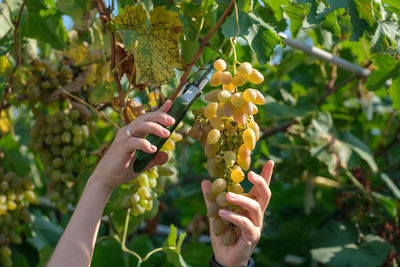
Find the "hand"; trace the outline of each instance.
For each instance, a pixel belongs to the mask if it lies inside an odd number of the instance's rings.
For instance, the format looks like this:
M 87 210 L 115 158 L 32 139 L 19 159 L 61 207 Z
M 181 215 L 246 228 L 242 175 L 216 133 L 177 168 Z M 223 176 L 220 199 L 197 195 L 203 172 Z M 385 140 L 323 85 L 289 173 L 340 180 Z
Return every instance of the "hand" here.
M 101 182 L 104 187 L 110 192 L 120 184 L 128 182 L 139 175 L 133 171 L 134 156 L 137 149 L 149 153 L 155 153 L 158 149 L 144 138 L 147 134 L 153 134 L 166 139 L 171 133 L 160 125 L 169 126 L 174 124 L 175 120 L 167 113 L 172 105 L 172 101 L 168 100 L 157 111 L 146 113 L 140 116 L 128 125 L 120 129 L 115 137 L 111 146 L 106 153 L 97 166 L 89 182 L 94 180 Z M 163 165 L 168 159 L 168 154 L 159 150 L 155 156 L 145 169 L 146 171 L 156 165 Z M 132 136 L 127 135 L 127 128 L 128 126 Z
M 219 216 L 223 219 L 239 227 L 240 231 L 240 235 L 232 246 L 224 247 L 223 240 L 223 235 L 215 236 L 213 232 L 213 218 L 209 218 L 210 228 L 210 236 L 215 258 L 217 262 L 227 267 L 238 266 L 247 266 L 254 249 L 259 240 L 261 233 L 264 214 L 269 202 L 271 195 L 269 184 L 271 179 L 274 162 L 269 160 L 264 166 L 260 176 L 253 172 L 249 172 L 248 179 L 253 185 L 249 193 L 255 200 L 251 198 L 230 192 L 226 196 L 227 201 L 242 208 L 243 212 L 239 214 L 223 209 L 219 209 Z M 201 185 L 205 201 L 208 209 L 210 204 L 205 195 L 210 190 L 211 184 L 208 180 L 204 180 Z

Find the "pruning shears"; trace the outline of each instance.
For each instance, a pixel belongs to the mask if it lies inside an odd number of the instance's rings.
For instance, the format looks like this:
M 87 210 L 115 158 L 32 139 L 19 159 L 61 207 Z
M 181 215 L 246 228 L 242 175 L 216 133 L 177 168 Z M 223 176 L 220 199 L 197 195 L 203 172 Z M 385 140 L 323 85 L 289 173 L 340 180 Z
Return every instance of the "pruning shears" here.
M 208 81 L 207 77 L 213 68 L 213 63 L 208 68 L 203 74 L 200 79 L 186 85 L 184 89 L 182 95 L 175 100 L 168 114 L 172 116 L 176 120 L 173 126 L 164 127 L 169 130 L 171 134 L 182 120 L 184 116 L 194 102 L 201 94 L 203 89 Z M 136 159 L 133 166 L 135 173 L 138 173 L 142 171 L 156 155 L 156 153 L 146 153 L 139 149 L 136 153 Z M 159 151 L 163 145 L 164 145 L 168 138 L 162 138 L 153 134 L 149 134 L 146 138 L 149 142 L 157 147 L 157 151 Z

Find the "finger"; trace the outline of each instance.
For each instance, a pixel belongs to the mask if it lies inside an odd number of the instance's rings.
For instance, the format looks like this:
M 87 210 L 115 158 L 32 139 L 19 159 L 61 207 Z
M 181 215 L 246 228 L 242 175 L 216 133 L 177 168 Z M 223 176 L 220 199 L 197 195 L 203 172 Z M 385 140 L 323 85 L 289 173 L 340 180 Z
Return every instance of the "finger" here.
M 147 140 L 142 138 L 132 137 L 125 143 L 127 144 L 126 146 L 128 150 L 127 152 L 131 154 L 137 150 L 141 150 L 148 153 L 154 153 L 157 151 L 157 147 L 153 145 Z
M 259 203 L 262 211 L 263 212 L 265 211 L 268 205 L 271 196 L 271 192 L 268 185 L 267 184 L 266 180 L 262 177 L 253 172 L 249 172 L 248 177 L 248 179 L 253 185 L 252 189 L 250 190 L 250 194 L 254 196 Z
M 274 163 L 274 161 L 270 160 L 264 165 L 264 166 L 262 170 L 261 175 L 265 180 L 268 186 L 270 185 L 270 183 L 273 171 Z
M 167 153 L 163 151 L 158 151 L 154 158 L 150 161 L 150 163 L 146 166 L 145 171 L 152 168 L 152 167 L 165 164 L 168 160 L 168 153 Z
M 153 134 L 158 136 L 162 138 L 166 138 L 170 135 L 170 131 L 161 126 L 160 124 L 152 122 L 144 121 L 140 121 L 136 124 L 130 128 L 130 133 L 131 131 L 132 136 L 141 137 L 143 137 L 148 134 Z
M 219 212 L 220 217 L 233 224 L 240 228 L 242 234 L 248 238 L 252 241 L 257 241 L 260 235 L 260 229 L 253 224 L 250 219 L 243 215 L 238 214 L 224 209 L 220 209 Z
M 168 112 L 172 106 L 172 101 L 168 99 L 158 110 L 159 110 L 163 112 Z
M 167 113 L 160 110 L 159 110 L 152 112 L 143 114 L 138 118 L 141 118 L 142 121 L 146 121 L 155 122 L 165 126 L 170 126 L 174 124 L 175 123 L 175 119 Z
M 201 183 L 202 192 L 203 194 L 204 200 L 206 204 L 207 208 L 209 207 L 211 203 L 207 200 L 206 193 L 210 191 L 211 187 L 211 182 L 207 180 L 203 180 Z
M 254 225 L 258 227 L 262 225 L 263 215 L 259 202 L 248 197 L 230 192 L 228 192 L 226 197 L 229 202 L 241 207 L 243 210 L 247 211 L 248 214 L 251 220 L 254 224 Z

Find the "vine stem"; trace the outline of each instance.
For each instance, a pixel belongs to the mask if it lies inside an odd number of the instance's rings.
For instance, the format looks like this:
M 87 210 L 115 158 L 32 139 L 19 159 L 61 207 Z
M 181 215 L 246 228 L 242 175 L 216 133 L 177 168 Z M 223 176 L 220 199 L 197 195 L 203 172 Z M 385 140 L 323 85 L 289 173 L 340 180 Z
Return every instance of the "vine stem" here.
M 14 76 L 18 68 L 22 61 L 21 57 L 22 51 L 22 49 L 21 40 L 18 40 L 18 33 L 17 33 L 21 18 L 24 7 L 27 1 L 28 0 L 24 0 L 22 4 L 18 13 L 17 18 L 14 25 L 14 46 L 16 62 L 14 67 L 10 75 L 9 81 L 8 84 L 5 89 L 0 105 L 0 119 L 1 117 L 1 112 L 3 108 L 5 100 L 7 97 L 7 95 L 11 93 L 12 89 L 12 83 L 14 79 Z M 21 49 L 21 53 L 19 53 L 19 49 Z
M 234 5 L 235 1 L 236 0 L 232 0 L 216 24 L 207 35 L 205 38 L 203 38 L 197 51 L 190 63 L 187 66 L 185 71 L 181 77 L 180 82 L 178 86 L 173 94 L 170 99 L 174 101 L 179 94 L 185 84 L 186 84 L 188 75 L 195 63 L 201 55 L 204 49 L 208 44 L 209 41 L 216 31 L 218 30 L 229 14 Z
M 62 90 L 62 93 L 65 94 L 70 97 L 86 106 L 96 112 L 99 116 L 103 118 L 110 123 L 118 130 L 121 128 L 113 121 L 107 116 L 100 111 L 98 110 L 94 107 L 89 104 L 85 101 L 74 95 L 65 90 Z
M 111 54 L 111 64 L 110 68 L 118 90 L 119 99 L 119 103 L 121 111 L 124 113 L 124 120 L 126 124 L 129 122 L 129 119 L 126 107 L 125 100 L 125 95 L 123 91 L 121 83 L 117 72 L 112 72 L 115 68 L 116 64 L 116 48 L 115 35 L 113 31 L 110 31 Z M 98 0 L 97 3 L 98 3 L 97 8 L 101 16 L 105 16 L 107 22 L 111 21 L 111 17 L 110 14 L 107 9 L 103 0 Z

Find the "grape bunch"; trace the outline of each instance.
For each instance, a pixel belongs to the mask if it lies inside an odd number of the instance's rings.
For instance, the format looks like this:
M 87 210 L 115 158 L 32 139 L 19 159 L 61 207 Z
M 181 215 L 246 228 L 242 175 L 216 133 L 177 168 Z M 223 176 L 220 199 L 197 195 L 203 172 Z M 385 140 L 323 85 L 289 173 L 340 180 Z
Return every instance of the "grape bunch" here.
M 173 132 L 164 145 L 161 150 L 169 154 L 169 159 L 167 163 L 162 166 L 156 166 L 142 173 L 135 179 L 130 182 L 130 193 L 122 199 L 122 206 L 125 208 L 131 208 L 132 216 L 138 216 L 143 214 L 147 211 L 152 210 L 155 199 L 161 195 L 163 191 L 163 186 L 164 182 L 159 177 L 166 177 L 174 175 L 176 173 L 176 169 L 173 165 L 173 152 L 175 149 L 175 143 L 182 140 L 182 135 L 176 132 Z M 181 124 L 176 128 L 179 129 L 183 125 Z
M 82 117 L 81 112 L 77 109 L 72 109 L 67 113 L 64 111 L 60 111 L 53 115 L 42 116 L 38 118 L 30 133 L 32 138 L 28 146 L 39 154 L 45 167 L 44 172 L 44 176 L 50 179 L 47 189 L 47 196 L 56 206 L 62 213 L 66 213 L 68 209 L 68 203 L 73 203 L 76 199 L 76 193 L 73 187 L 82 165 L 87 154 L 87 141 L 93 124 L 89 123 L 89 126 L 80 119 Z
M 234 76 L 226 69 L 227 65 L 224 60 L 220 59 L 214 62 L 215 73 L 211 76 L 210 85 L 215 86 L 223 85 L 221 89 L 214 89 L 205 95 L 205 100 L 210 102 L 207 106 L 193 111 L 195 118 L 195 124 L 188 134 L 201 142 L 207 159 L 207 167 L 209 175 L 215 179 L 210 190 L 207 194 L 207 198 L 211 203 L 207 213 L 208 217 L 214 217 L 213 224 L 214 234 L 218 236 L 223 234 L 223 239 L 226 246 L 232 245 L 236 239 L 238 229 L 218 216 L 218 209 L 223 208 L 237 212 L 241 209 L 227 202 L 226 197 L 227 191 L 248 196 L 240 184 L 245 178 L 245 171 L 249 170 L 251 162 L 251 151 L 255 149 L 256 143 L 260 137 L 260 129 L 253 116 L 258 113 L 257 105 L 265 105 L 265 99 L 261 92 L 255 89 L 249 88 L 242 90 L 238 88 L 246 84 L 247 80 L 254 84 L 261 84 L 265 77 L 257 70 L 252 68 L 252 64 L 245 62 L 240 64 L 236 73 L 236 66 L 234 66 Z
M 56 90 L 65 85 L 71 82 L 73 77 L 73 73 L 72 69 L 68 65 L 64 65 L 59 68 L 48 61 L 36 58 L 31 61 L 32 69 L 28 74 L 28 78 L 26 84 L 27 92 L 29 101 L 34 104 L 39 101 L 43 103 L 47 103 L 51 94 Z
M 7 172 L 0 166 L 0 261 L 4 267 L 12 266 L 10 243 L 21 244 L 23 239 L 22 233 L 27 229 L 27 226 L 30 222 L 30 214 L 28 209 L 29 203 L 37 203 L 37 198 L 34 192 L 34 186 L 30 178 L 26 176 L 22 177 L 17 176 L 14 172 Z

